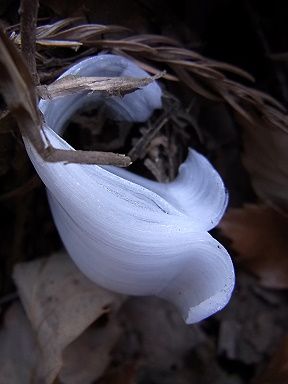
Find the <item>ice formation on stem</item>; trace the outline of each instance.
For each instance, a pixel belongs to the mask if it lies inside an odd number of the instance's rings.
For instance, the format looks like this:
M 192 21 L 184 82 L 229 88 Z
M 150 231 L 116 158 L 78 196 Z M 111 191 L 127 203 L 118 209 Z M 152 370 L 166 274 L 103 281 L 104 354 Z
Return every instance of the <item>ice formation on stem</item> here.
M 25 143 L 32 162 L 47 188 L 51 208 L 57 228 L 68 252 L 83 273 L 96 283 L 110 290 L 131 295 L 155 295 L 173 302 L 179 309 L 188 324 L 202 320 L 221 309 L 227 304 L 234 286 L 234 270 L 229 254 L 207 231 L 215 227 L 223 215 L 227 202 L 227 195 L 220 176 L 206 159 L 195 151 L 189 150 L 188 158 L 180 167 L 178 176 L 175 181 L 165 184 L 151 181 L 120 168 L 80 164 L 49 163 L 42 160 L 27 139 Z M 114 120 L 141 122 L 147 120 L 155 108 L 161 108 L 161 90 L 155 82 L 123 98 L 83 93 L 40 102 L 40 107 L 45 119 L 45 134 L 55 148 L 72 149 L 60 136 L 66 123 L 74 112 L 92 102 L 96 107 L 104 104 Z M 113 55 L 98 55 L 77 64 L 62 75 L 146 77 L 146 73 L 127 59 Z

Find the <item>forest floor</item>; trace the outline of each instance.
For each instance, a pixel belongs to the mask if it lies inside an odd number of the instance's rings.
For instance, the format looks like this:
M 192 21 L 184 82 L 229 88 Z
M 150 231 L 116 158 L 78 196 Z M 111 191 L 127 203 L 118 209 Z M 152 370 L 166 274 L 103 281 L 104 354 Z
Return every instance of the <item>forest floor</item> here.
M 24 297 L 37 286 L 39 291 L 48 289 L 39 268 L 42 258 L 48 258 L 46 274 L 55 269 L 55 281 L 65 276 L 65 268 L 82 281 L 79 272 L 68 262 L 50 212 L 44 187 L 29 160 L 15 120 L 7 110 L 4 98 L 0 97 L 0 202 L 1 206 L 0 281 L 0 384 L 41 383 L 31 379 L 37 370 L 43 369 L 44 383 L 83 384 L 95 383 L 104 384 L 191 384 L 288 384 L 288 234 L 287 230 L 288 194 L 288 129 L 286 109 L 288 102 L 288 30 L 284 8 L 274 2 L 266 6 L 259 1 L 230 2 L 226 0 L 182 0 L 175 2 L 140 0 L 84 0 L 42 0 L 38 12 L 38 26 L 51 25 L 60 20 L 70 20 L 59 35 L 49 27 L 45 45 L 38 42 L 36 55 L 37 71 L 41 84 L 50 84 L 71 64 L 101 51 L 118 53 L 135 58 L 152 71 L 168 71 L 159 81 L 164 93 L 163 110 L 156 112 L 146 124 L 114 123 L 100 111 L 82 111 L 73 117 L 66 131 L 66 139 L 77 149 L 108 151 L 133 154 L 132 171 L 161 182 L 174 180 L 190 146 L 205 154 L 221 175 L 229 193 L 229 205 L 222 221 L 211 233 L 229 250 L 236 269 L 236 286 L 230 302 L 224 310 L 196 325 L 187 326 L 174 308 L 160 299 L 110 296 L 104 291 L 102 299 L 113 303 L 113 311 L 101 310 L 92 322 L 84 322 L 77 331 L 67 325 L 73 335 L 69 341 L 50 331 L 38 341 L 34 333 L 39 323 L 31 321 Z M 19 1 L 2 0 L 0 6 L 0 23 L 19 48 Z M 85 43 L 85 23 L 104 25 L 109 27 L 89 44 Z M 41 295 L 30 305 L 45 318 L 47 311 Z M 191 57 L 176 57 L 174 40 L 191 53 Z M 158 52 L 171 43 L 170 56 L 181 63 L 172 63 Z M 62 307 L 48 307 L 55 312 L 59 327 L 63 326 Z M 40 344 L 46 363 L 34 360 Z M 48 338 L 54 339 L 51 348 L 43 352 L 43 340 Z M 168 37 L 163 43 L 157 43 L 150 34 Z M 60 292 L 58 296 L 70 303 L 70 297 Z M 74 25 L 82 25 L 78 32 L 70 29 Z M 127 28 L 120 30 L 109 28 L 116 25 Z M 77 41 L 72 48 L 66 42 Z M 81 307 L 82 317 L 89 316 Z M 137 36 L 143 36 L 138 46 Z M 65 321 L 74 315 L 67 313 Z M 253 83 L 245 73 L 254 77 Z

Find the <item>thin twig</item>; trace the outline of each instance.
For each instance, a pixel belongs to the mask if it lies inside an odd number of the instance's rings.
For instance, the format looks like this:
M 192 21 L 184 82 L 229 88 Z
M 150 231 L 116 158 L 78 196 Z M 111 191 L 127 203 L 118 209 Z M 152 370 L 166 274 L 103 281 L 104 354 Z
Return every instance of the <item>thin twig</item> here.
M 136 143 L 133 147 L 128 154 L 130 158 L 134 161 L 138 158 L 140 157 L 140 158 L 144 156 L 145 152 L 145 151 L 152 140 L 166 123 L 169 121 L 168 117 L 162 116 L 161 116 L 155 124 L 151 124 L 151 125 L 145 133 Z
M 22 134 L 32 145 L 43 159 L 50 162 L 56 162 L 60 161 L 67 162 L 93 164 L 104 164 L 121 166 L 126 167 L 131 163 L 131 159 L 127 156 L 119 154 L 93 151 L 86 151 L 64 150 L 56 149 L 50 145 L 49 141 L 45 136 L 45 132 L 42 128 L 42 120 L 36 103 L 35 90 L 30 74 L 23 60 L 12 43 L 0 29 L 0 89 L 9 109 L 14 116 L 17 122 Z
M 62 162 L 69 163 L 90 164 L 109 165 L 113 165 L 121 167 L 126 167 L 130 165 L 131 161 L 130 157 L 122 154 L 118 154 L 111 152 L 92 151 L 74 150 L 68 150 L 56 149 L 50 146 L 45 148 L 43 155 L 44 160 L 51 162 Z
M 37 72 L 36 61 L 36 37 L 37 17 L 38 13 L 39 1 L 37 0 L 22 0 L 19 11 L 20 15 L 21 46 L 23 54 L 31 73 L 33 81 L 35 85 L 39 84 L 39 80 Z
M 69 95 L 84 91 L 93 92 L 103 92 L 111 96 L 121 96 L 148 85 L 158 78 L 162 77 L 164 73 L 159 73 L 151 77 L 142 78 L 122 77 L 87 77 L 70 75 L 62 78 L 47 86 L 45 85 L 37 87 L 37 90 L 40 97 L 45 100 Z

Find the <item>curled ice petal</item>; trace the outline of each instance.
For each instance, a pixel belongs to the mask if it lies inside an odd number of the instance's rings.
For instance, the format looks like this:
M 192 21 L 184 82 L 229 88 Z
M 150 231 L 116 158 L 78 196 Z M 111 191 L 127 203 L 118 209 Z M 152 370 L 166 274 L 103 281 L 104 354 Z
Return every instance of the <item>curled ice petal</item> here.
M 27 139 L 25 143 L 29 155 L 37 171 L 47 187 L 50 205 L 57 228 L 68 252 L 84 274 L 100 285 L 116 292 L 133 295 L 155 295 L 171 301 L 177 306 L 188 324 L 202 320 L 221 309 L 227 304 L 234 286 L 234 270 L 229 254 L 207 231 L 215 226 L 222 216 L 227 204 L 227 196 L 221 178 L 208 161 L 195 151 L 189 150 L 188 159 L 181 165 L 177 179 L 169 184 L 156 183 L 119 168 L 80 164 L 48 163 L 41 159 Z M 117 97 L 107 98 L 99 95 L 86 93 L 63 97 L 52 101 L 41 101 L 40 106 L 45 118 L 45 133 L 54 147 L 65 149 L 72 148 L 58 134 L 62 133 L 65 124 L 73 113 L 88 103 L 98 106 L 103 104 L 114 120 L 135 121 L 145 121 L 155 109 L 161 107 L 161 90 L 155 82 L 146 87 L 122 98 Z M 64 74 L 77 74 L 85 76 L 122 76 L 145 77 L 146 73 L 125 58 L 112 55 L 100 55 L 78 63 Z
M 171 203 L 178 210 L 189 216 L 190 220 L 194 222 L 198 229 L 202 229 L 207 231 L 215 227 L 222 217 L 226 208 L 228 200 L 228 195 L 225 191 L 225 187 L 221 178 L 205 157 L 190 149 L 189 150 L 188 157 L 184 163 L 180 166 L 178 176 L 175 181 L 165 184 L 152 181 L 134 174 L 122 168 L 106 166 L 104 168 L 121 177 L 143 186 L 153 191 Z M 193 185 L 193 188 L 183 188 L 188 185 Z

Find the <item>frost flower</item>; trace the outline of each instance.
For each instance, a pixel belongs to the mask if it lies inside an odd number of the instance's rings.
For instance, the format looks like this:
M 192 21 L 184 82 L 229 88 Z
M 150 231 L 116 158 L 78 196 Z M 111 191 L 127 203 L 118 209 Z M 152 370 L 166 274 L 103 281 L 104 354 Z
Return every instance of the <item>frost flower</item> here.
M 227 195 L 220 176 L 206 159 L 195 151 L 189 150 L 188 158 L 180 167 L 178 176 L 175 181 L 165 184 L 151 181 L 117 167 L 76 164 L 49 163 L 41 159 L 30 143 L 25 139 L 26 148 L 35 167 L 47 188 L 50 205 L 57 228 L 68 252 L 83 273 L 94 282 L 112 291 L 132 295 L 155 295 L 173 302 L 179 309 L 188 324 L 197 322 L 220 310 L 227 304 L 234 286 L 234 272 L 232 262 L 226 250 L 207 232 L 217 225 L 223 214 L 227 203 Z M 106 97 L 93 93 L 84 93 L 62 97 L 51 101 L 40 101 L 40 107 L 45 119 L 45 134 L 55 148 L 72 149 L 60 136 L 66 123 L 74 112 L 89 103 L 99 107 L 104 104 L 114 120 L 142 122 L 148 119 L 154 109 L 161 107 L 161 90 L 155 82 L 142 89 L 122 97 Z M 99 55 L 80 62 L 63 75 L 146 77 L 146 73 L 127 59 L 113 55 Z

